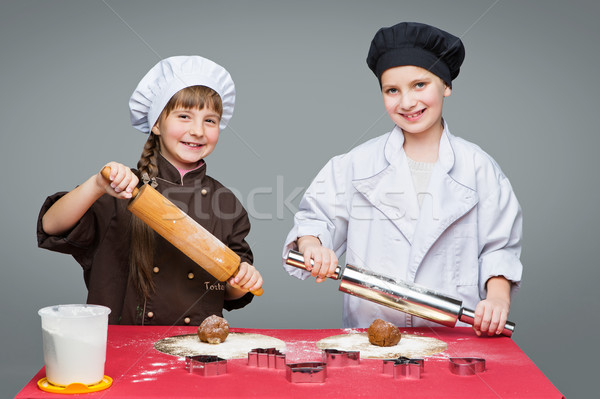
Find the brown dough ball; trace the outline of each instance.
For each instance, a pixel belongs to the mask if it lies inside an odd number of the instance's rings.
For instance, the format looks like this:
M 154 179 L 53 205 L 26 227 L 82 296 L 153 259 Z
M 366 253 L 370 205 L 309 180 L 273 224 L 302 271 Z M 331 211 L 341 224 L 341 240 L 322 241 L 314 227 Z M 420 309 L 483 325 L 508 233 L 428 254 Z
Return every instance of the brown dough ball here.
M 380 319 L 376 319 L 368 328 L 368 339 L 371 344 L 383 347 L 387 347 L 396 345 L 401 339 L 401 334 L 399 329 L 393 324 L 389 322 Z
M 229 333 L 229 324 L 225 319 L 215 315 L 211 315 L 204 320 L 201 324 L 198 329 L 198 335 L 200 340 L 207 343 L 212 344 L 219 344 L 225 341 Z

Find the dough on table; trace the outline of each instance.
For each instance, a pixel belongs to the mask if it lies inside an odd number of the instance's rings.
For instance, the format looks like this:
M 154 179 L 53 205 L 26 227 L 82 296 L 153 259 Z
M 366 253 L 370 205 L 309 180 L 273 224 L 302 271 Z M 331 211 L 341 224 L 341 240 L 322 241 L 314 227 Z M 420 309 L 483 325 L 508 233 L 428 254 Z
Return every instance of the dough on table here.
M 211 315 L 204 320 L 201 324 L 198 329 L 198 336 L 201 341 L 206 342 L 210 344 L 219 344 L 225 341 L 229 333 L 229 325 L 227 321 L 223 318 L 215 315 Z
M 371 344 L 383 347 L 387 347 L 397 345 L 401 338 L 401 333 L 399 329 L 394 324 L 380 319 L 376 319 L 369 327 L 367 332 L 369 341 Z

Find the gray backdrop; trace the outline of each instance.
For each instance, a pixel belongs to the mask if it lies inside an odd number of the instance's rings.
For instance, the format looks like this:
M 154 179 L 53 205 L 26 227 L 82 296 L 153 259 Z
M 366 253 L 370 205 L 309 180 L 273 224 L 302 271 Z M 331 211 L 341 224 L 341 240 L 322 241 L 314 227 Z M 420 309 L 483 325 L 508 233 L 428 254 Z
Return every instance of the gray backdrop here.
M 251 213 L 253 229 L 249 238 L 265 280 L 265 295 L 243 310 L 225 314 L 232 326 L 266 328 L 340 328 L 342 295 L 333 280 L 319 285 L 290 278 L 280 267 L 280 250 L 302 192 L 328 159 L 388 130 L 393 126 L 385 113 L 376 80 L 364 63 L 369 43 L 378 28 L 406 20 L 433 24 L 460 36 L 466 45 L 467 57 L 444 113 L 453 133 L 478 143 L 498 161 L 512 182 L 524 210 L 524 283 L 513 303 L 510 317 L 518 324 L 514 340 L 566 397 L 585 397 L 596 390 L 598 312 L 600 308 L 598 253 L 599 193 L 596 154 L 600 141 L 597 125 L 600 85 L 597 66 L 600 56 L 599 5 L 594 1 L 399 1 L 212 1 L 2 1 L 0 8 L 0 101 L 2 182 L 1 209 L 2 276 L 0 284 L 2 364 L 0 396 L 15 395 L 43 365 L 38 308 L 53 304 L 85 302 L 81 268 L 68 256 L 41 250 L 36 247 L 35 226 L 39 208 L 47 195 L 79 184 L 111 159 L 135 166 L 146 137 L 129 126 L 127 100 L 139 80 L 158 60 L 172 55 L 201 54 L 227 67 L 235 80 L 238 94 L 235 113 L 215 152 L 208 159 L 209 173 L 234 190 Z

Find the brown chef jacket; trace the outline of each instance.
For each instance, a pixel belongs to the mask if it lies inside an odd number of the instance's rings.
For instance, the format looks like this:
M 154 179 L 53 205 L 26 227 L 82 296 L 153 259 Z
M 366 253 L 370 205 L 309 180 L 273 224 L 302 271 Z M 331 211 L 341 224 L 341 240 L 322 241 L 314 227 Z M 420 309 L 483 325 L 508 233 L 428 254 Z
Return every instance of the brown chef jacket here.
M 111 309 L 109 324 L 175 325 L 198 325 L 211 314 L 222 316 L 222 309 L 230 310 L 245 307 L 253 298 L 251 292 L 236 300 L 224 300 L 225 283 L 219 282 L 166 240 L 155 233 L 156 247 L 153 274 L 156 290 L 147 300 L 139 297 L 133 284 L 129 280 L 130 214 L 126 208 L 128 201 L 104 195 L 94 203 L 73 229 L 61 236 L 50 236 L 43 231 L 41 223 L 42 217 L 51 205 L 66 193 L 61 192 L 47 198 L 41 209 L 37 226 L 38 247 L 72 255 L 82 267 L 84 280 L 88 290 L 87 303 L 104 305 Z M 206 164 L 186 174 L 182 180 L 180 172 L 161 156 L 158 157 L 159 172 L 156 189 L 219 239 L 240 256 L 241 260 L 252 264 L 253 255 L 245 238 L 251 229 L 247 213 L 231 191 L 214 179 L 206 175 Z

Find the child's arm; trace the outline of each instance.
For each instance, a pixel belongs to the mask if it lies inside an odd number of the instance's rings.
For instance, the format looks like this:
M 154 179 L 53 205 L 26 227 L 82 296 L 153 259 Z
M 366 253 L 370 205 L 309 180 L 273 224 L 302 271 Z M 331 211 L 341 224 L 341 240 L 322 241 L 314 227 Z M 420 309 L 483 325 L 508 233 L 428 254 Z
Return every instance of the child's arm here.
M 334 252 L 330 249 L 323 246 L 318 238 L 314 236 L 307 235 L 298 238 L 297 242 L 298 250 L 303 254 L 307 270 L 310 271 L 312 276 L 316 278 L 316 282 L 319 283 L 325 281 L 327 277 L 331 277 L 338 265 L 338 259 Z M 313 263 L 311 266 L 311 259 Z
M 519 289 L 523 267 L 520 260 L 522 233 L 522 214 L 520 206 L 508 179 L 501 172 L 495 163 L 487 174 L 495 177 L 481 186 L 490 186 L 486 192 L 481 192 L 480 201 L 477 206 L 478 212 L 477 226 L 480 246 L 479 265 L 479 280 L 480 298 L 486 298 L 477 304 L 474 325 L 475 333 L 493 335 L 503 329 L 511 305 L 511 296 Z
M 301 199 L 297 212 L 294 217 L 294 226 L 287 235 L 284 244 L 282 254 L 283 267 L 291 275 L 303 280 L 312 275 L 318 283 L 324 281 L 327 275 L 332 275 L 338 263 L 337 255 L 345 253 L 346 247 L 350 203 L 356 190 L 351 185 L 351 175 L 347 172 L 354 169 L 352 157 L 345 155 L 333 157 L 321 170 L 313 180 Z M 305 260 L 305 264 L 310 272 L 284 264 L 290 250 L 297 250 L 303 253 Z M 316 263 L 316 267 L 311 265 L 311 260 Z M 321 260 L 320 266 L 318 259 L 319 255 Z
M 262 277 L 256 268 L 246 262 L 242 262 L 240 265 L 239 270 L 235 277 L 230 278 L 227 282 L 226 286 L 225 299 L 232 300 L 240 298 L 250 291 L 255 291 L 262 287 L 263 280 Z
M 491 336 L 495 334 L 499 335 L 502 331 L 507 320 L 510 307 L 510 298 L 511 282 L 502 276 L 498 276 L 489 278 L 486 284 L 487 292 L 486 299 L 479 302 L 476 307 L 473 328 L 479 337 L 482 333 L 486 333 Z
M 42 227 L 45 233 L 51 235 L 59 235 L 73 228 L 96 200 L 106 193 L 117 198 L 131 198 L 131 194 L 133 190 L 137 185 L 138 179 L 128 167 L 114 162 L 111 162 L 105 165 L 111 167 L 111 182 L 110 184 L 103 178 L 99 172 L 65 195 L 52 205 L 44 215 L 42 219 Z

